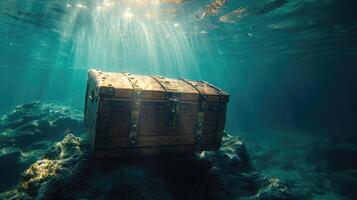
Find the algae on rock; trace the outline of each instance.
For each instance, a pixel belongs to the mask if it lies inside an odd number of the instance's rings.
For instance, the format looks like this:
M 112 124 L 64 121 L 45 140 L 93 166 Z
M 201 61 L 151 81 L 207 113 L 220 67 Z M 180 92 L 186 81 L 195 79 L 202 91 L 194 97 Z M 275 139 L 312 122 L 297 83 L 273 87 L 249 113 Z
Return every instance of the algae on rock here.
M 43 156 L 46 151 L 53 143 L 61 140 L 67 134 L 71 132 L 80 135 L 84 132 L 82 116 L 82 111 L 76 110 L 69 107 L 55 104 L 49 104 L 37 102 L 33 102 L 25 105 L 17 106 L 13 111 L 6 113 L 0 119 L 0 192 L 8 189 L 16 184 L 20 173 Z

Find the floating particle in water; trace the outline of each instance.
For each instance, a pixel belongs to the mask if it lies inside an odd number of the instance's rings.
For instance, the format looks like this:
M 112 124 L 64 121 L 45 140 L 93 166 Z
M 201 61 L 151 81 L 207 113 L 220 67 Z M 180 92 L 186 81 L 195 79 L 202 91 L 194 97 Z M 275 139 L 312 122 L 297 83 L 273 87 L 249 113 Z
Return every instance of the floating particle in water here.
M 42 40 L 40 42 L 41 46 L 47 47 L 48 46 L 46 42 Z
M 0 37 L 16 38 L 20 37 L 18 34 L 9 32 L 0 32 Z
M 104 0 L 103 5 L 105 7 L 113 7 L 114 5 L 114 1 L 108 0 Z
M 247 16 L 248 15 L 248 11 L 247 8 L 241 7 L 224 15 L 219 18 L 219 21 L 229 23 L 235 23 L 240 20 Z
M 195 15 L 195 18 L 198 20 L 202 20 L 206 17 L 212 15 L 217 15 L 217 14 L 219 10 L 227 1 L 228 0 L 216 0 L 206 6 L 204 10 L 203 10 L 199 13 Z
M 80 3 L 76 4 L 76 8 L 79 8 L 82 9 L 87 7 L 83 4 Z
M 252 37 L 254 35 L 251 33 L 246 34 L 250 37 Z
M 134 14 L 132 13 L 130 8 L 127 8 L 123 13 L 123 15 L 122 15 L 124 19 L 130 20 L 131 19 L 134 17 Z
M 275 30 L 280 30 L 284 29 L 291 28 L 295 27 L 297 25 L 293 22 L 291 21 L 287 21 L 285 22 L 281 22 L 272 24 L 268 26 L 270 29 Z

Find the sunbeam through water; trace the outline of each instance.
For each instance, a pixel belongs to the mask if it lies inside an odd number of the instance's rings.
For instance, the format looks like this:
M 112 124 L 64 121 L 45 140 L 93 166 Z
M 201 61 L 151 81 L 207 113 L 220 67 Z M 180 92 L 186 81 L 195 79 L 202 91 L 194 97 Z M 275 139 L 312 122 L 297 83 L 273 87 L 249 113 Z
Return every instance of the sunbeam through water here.
M 197 74 L 197 70 L 196 51 L 192 41 L 192 36 L 188 35 L 184 25 L 181 25 L 173 15 L 175 13 L 164 13 L 168 10 L 173 9 L 172 5 L 163 5 L 158 1 L 142 0 L 114 1 L 102 0 L 90 5 L 80 4 L 71 5 L 67 4 L 66 8 L 68 13 L 65 17 L 63 26 L 59 27 L 62 37 L 61 48 L 59 52 L 63 52 L 65 48 L 71 49 L 71 54 L 74 58 L 74 68 L 87 68 L 93 66 L 112 71 L 118 71 L 125 70 L 167 74 L 179 76 L 190 73 Z

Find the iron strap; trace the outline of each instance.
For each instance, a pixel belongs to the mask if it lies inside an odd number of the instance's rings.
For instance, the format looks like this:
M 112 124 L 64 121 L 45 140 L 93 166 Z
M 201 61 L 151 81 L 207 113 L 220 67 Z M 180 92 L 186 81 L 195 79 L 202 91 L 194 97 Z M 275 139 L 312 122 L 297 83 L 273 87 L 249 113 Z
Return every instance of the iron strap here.
M 205 111 L 207 95 L 203 91 L 198 88 L 198 85 L 194 84 L 190 81 L 189 80 L 180 78 L 180 80 L 181 80 L 193 87 L 199 94 L 199 100 L 197 118 L 197 122 L 195 134 L 194 145 L 195 143 L 195 148 L 199 149 L 201 145 L 202 138 L 204 125 Z
M 169 86 L 170 82 L 171 81 L 165 80 L 165 77 L 152 75 L 150 77 L 154 79 L 165 91 L 167 95 L 166 96 L 167 99 L 172 98 L 173 92 L 177 92 L 177 89 L 173 88 L 172 88 Z
M 199 81 L 215 89 L 217 93 L 217 94 L 221 95 L 223 92 L 221 89 L 205 81 Z
M 178 90 L 174 88 L 172 88 L 169 86 L 170 82 L 171 81 L 165 80 L 165 78 L 161 76 L 157 76 L 151 75 L 150 77 L 154 79 L 165 91 L 165 96 L 168 101 L 169 101 L 168 105 L 167 122 L 167 126 L 173 128 L 175 128 L 176 127 L 177 115 L 179 111 L 179 101 L 176 97 L 180 95 L 179 93 L 174 93 Z
M 218 150 L 222 141 L 222 137 L 224 132 L 225 116 L 226 112 L 226 108 L 224 107 L 222 111 L 222 108 L 221 108 L 218 115 L 221 120 L 218 120 L 217 125 L 217 133 L 216 137 L 217 141 L 217 150 Z M 216 90 L 216 91 L 218 95 L 219 101 L 222 101 L 222 97 L 224 97 L 224 92 L 219 88 L 205 81 L 199 81 L 207 85 Z M 223 118 L 224 120 L 221 119 Z
M 131 146 L 137 144 L 138 131 L 139 127 L 140 109 L 141 96 L 142 92 L 142 88 L 139 86 L 138 81 L 133 75 L 129 73 L 123 72 L 123 74 L 127 77 L 131 84 L 133 88 L 132 105 L 130 117 L 129 128 L 128 141 L 128 145 Z
M 223 101 L 222 100 L 224 96 L 223 94 L 224 94 L 223 90 L 222 90 L 219 88 L 205 81 L 199 81 L 207 85 L 216 90 L 216 92 L 218 95 L 217 94 L 219 101 Z

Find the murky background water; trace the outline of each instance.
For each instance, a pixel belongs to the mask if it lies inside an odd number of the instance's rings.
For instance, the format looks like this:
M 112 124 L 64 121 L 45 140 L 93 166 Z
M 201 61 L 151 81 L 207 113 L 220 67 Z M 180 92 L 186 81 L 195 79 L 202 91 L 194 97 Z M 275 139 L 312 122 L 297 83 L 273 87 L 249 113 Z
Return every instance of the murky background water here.
M 232 96 L 229 111 L 227 129 L 234 133 L 254 131 L 279 130 L 296 130 L 338 133 L 352 131 L 355 106 L 354 101 L 357 56 L 356 41 L 357 22 L 354 1 L 328 0 L 269 0 L 251 1 L 245 0 L 227 1 L 143 0 L 93 0 L 89 1 L 71 0 L 62 1 L 50 0 L 1 0 L 0 5 L 0 43 L 2 49 L 0 55 L 0 89 L 1 99 L 0 110 L 6 110 L 16 105 L 35 100 L 57 101 L 69 103 L 77 107 L 82 107 L 87 70 L 91 67 L 110 71 L 128 71 L 141 74 L 159 74 L 165 76 L 207 80 L 228 91 Z

